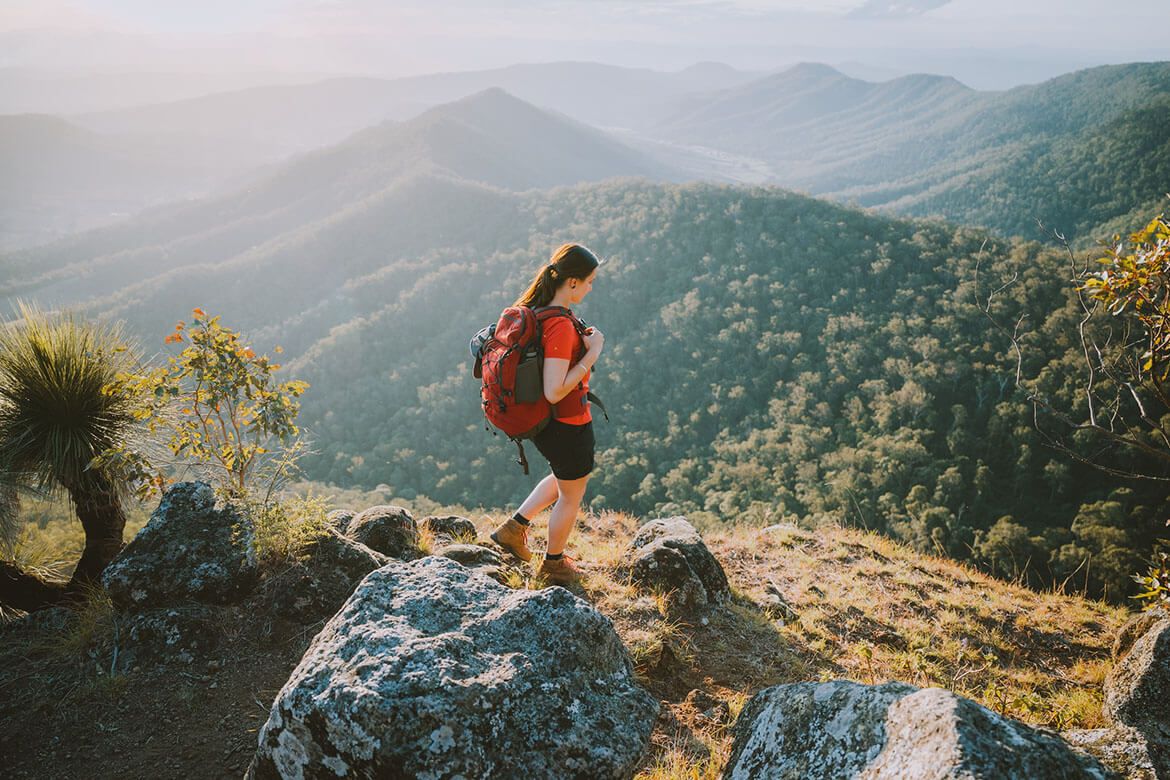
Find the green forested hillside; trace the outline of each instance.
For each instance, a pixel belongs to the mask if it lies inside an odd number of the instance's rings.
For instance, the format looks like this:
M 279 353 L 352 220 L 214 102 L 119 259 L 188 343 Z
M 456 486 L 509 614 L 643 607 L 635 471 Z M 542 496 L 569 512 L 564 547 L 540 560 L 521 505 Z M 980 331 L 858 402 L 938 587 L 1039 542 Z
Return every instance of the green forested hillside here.
M 686 110 L 661 123 L 656 131 L 667 137 L 761 157 L 772 166 L 774 182 L 845 201 L 903 214 L 942 216 L 961 223 L 984 225 L 1004 234 L 1035 236 L 1037 219 L 1081 243 L 1092 241 L 1095 227 L 1145 209 L 1170 189 L 1164 153 L 1170 141 L 1170 123 L 1165 122 L 1167 96 L 1170 92 L 1170 62 L 1099 67 L 1000 93 L 975 92 L 950 79 L 915 75 L 877 84 L 850 78 L 826 66 L 806 65 L 691 102 Z
M 1000 575 L 1121 598 L 1163 524 L 1168 507 L 1156 485 L 1123 484 L 1046 447 L 1034 429 L 1031 406 L 1015 387 L 1011 346 L 974 303 L 977 263 L 988 287 L 1017 272 L 1021 279 L 1000 295 L 996 316 L 1008 323 L 1025 314 L 1024 373 L 1066 409 L 1077 405 L 1078 353 L 1066 258 L 1052 250 L 938 222 L 894 220 L 771 188 L 655 184 L 629 179 L 543 190 L 525 188 L 579 180 L 639 160 L 600 134 L 492 92 L 404 123 L 368 130 L 343 145 L 302 157 L 230 196 L 156 211 L 139 219 L 6 260 L 5 290 L 48 305 L 73 304 L 89 317 L 121 317 L 152 353 L 175 322 L 199 305 L 249 335 L 258 351 L 284 345 L 292 373 L 311 382 L 302 417 L 317 452 L 306 462 L 308 478 L 356 488 L 388 483 L 395 493 L 469 506 L 501 506 L 520 499 L 531 485 L 511 462 L 515 448 L 485 432 L 466 347 L 468 337 L 510 303 L 553 248 L 570 239 L 585 242 L 610 259 L 581 314 L 607 332 L 607 347 L 593 382 L 614 417 L 597 423 L 601 463 L 590 492 L 594 504 L 643 514 L 684 511 L 712 522 L 835 521 L 890 533 L 922 550 L 977 561 Z
M 581 238 L 610 259 L 581 315 L 607 332 L 607 349 L 594 380 L 614 419 L 597 423 L 601 464 L 590 489 L 595 504 L 643 513 L 682 511 L 728 522 L 829 519 L 891 533 L 923 550 L 981 561 L 1002 575 L 1051 584 L 1078 572 L 1075 586 L 1118 597 L 1162 526 L 1166 508 L 1160 490 L 1139 484 L 1124 485 L 1044 447 L 1033 429 L 1031 407 L 1014 388 L 1014 368 L 1005 342 L 974 303 L 974 271 L 981 249 L 986 279 L 1017 270 L 1024 274 L 1004 317 L 1028 310 L 1039 329 L 1026 335 L 1026 375 L 1044 374 L 1056 397 L 1074 404 L 1076 364 L 1064 258 L 1035 244 L 985 244 L 986 234 L 937 224 L 891 221 L 774 190 L 611 183 L 520 199 L 515 217 L 528 230 L 517 245 L 484 252 L 462 246 L 421 256 L 416 276 L 369 289 L 371 312 L 318 341 L 292 368 L 313 385 L 303 409 L 319 450 L 308 466 L 313 478 L 366 486 L 387 482 L 395 491 L 469 505 L 500 505 L 520 499 L 530 484 L 513 464 L 514 446 L 485 432 L 466 353 L 466 338 L 515 296 L 550 247 L 570 238 Z
M 1108 238 L 1113 232 L 1128 233 L 1144 225 L 1150 215 L 1167 209 L 1166 193 L 1170 191 L 1170 91 L 1081 133 L 1025 148 L 1005 158 L 997 169 L 968 177 L 961 188 L 957 186 L 891 204 L 894 208 L 917 215 L 943 214 L 975 224 L 993 225 L 1003 232 L 1018 235 L 1037 235 L 1037 221 L 1081 243 Z

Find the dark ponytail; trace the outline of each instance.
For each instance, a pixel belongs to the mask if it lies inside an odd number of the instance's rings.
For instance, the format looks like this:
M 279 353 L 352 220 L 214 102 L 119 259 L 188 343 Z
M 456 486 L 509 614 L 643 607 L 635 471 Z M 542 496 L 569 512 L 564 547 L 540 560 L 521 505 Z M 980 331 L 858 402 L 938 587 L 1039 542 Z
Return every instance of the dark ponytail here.
M 600 261 L 590 250 L 579 244 L 567 243 L 558 248 L 553 254 L 549 262 L 539 270 L 525 292 L 512 304 L 516 306 L 540 307 L 549 305 L 559 287 L 570 279 L 586 279 L 600 265 Z

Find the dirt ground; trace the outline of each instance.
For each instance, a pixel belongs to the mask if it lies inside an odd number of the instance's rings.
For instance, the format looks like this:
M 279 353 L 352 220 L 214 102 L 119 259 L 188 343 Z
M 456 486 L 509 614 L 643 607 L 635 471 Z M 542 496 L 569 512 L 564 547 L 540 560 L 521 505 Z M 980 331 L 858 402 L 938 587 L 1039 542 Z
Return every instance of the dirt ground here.
M 98 657 L 87 663 L 73 659 L 28 657 L 0 673 L 0 773 L 9 779 L 90 778 L 240 778 L 255 752 L 257 733 L 267 717 L 271 703 L 307 647 L 315 631 L 288 627 L 265 635 L 243 630 L 235 637 L 226 634 L 211 656 L 117 675 L 101 674 L 110 659 Z

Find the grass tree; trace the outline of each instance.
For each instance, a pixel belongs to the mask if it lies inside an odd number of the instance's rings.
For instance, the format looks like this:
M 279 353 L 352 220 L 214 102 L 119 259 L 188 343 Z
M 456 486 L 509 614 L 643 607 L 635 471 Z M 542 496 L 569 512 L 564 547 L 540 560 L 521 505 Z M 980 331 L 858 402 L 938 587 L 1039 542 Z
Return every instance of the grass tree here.
M 95 580 L 122 547 L 125 522 L 122 482 L 106 468 L 93 466 L 94 457 L 111 448 L 120 446 L 134 426 L 133 401 L 123 392 L 111 391 L 116 376 L 132 367 L 135 358 L 124 342 L 120 328 L 82 321 L 69 314 L 51 315 L 22 304 L 20 320 L 0 326 L 0 470 L 5 482 L 43 490 L 66 489 L 85 533 L 85 546 L 68 587 L 59 589 L 59 596 Z M 9 595 L 31 584 L 9 565 L 0 580 Z M 48 598 L 44 589 L 39 590 L 41 600 Z

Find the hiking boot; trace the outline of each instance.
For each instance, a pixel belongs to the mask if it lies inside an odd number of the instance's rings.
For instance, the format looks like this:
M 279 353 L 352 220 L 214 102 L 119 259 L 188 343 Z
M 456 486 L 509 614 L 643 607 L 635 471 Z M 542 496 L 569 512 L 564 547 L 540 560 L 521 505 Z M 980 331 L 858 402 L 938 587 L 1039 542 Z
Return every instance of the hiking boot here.
M 520 523 L 514 518 L 510 518 L 491 533 L 490 538 L 498 545 L 509 553 L 525 562 L 531 560 L 532 554 L 527 545 L 527 538 L 528 528 Z
M 574 565 L 574 560 L 565 554 L 561 559 L 553 560 L 545 559 L 542 563 L 537 576 L 547 578 L 551 583 L 559 585 L 568 585 L 578 583 L 584 573 Z

